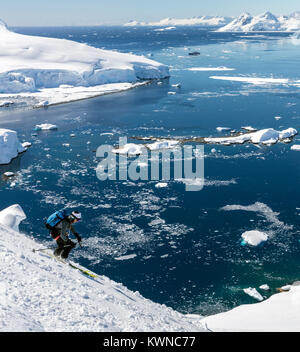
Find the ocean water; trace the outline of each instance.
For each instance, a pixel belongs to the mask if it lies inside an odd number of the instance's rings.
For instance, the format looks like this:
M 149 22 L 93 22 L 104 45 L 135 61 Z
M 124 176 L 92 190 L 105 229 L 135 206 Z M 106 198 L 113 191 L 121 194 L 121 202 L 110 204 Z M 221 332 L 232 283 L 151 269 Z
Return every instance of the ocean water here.
M 275 288 L 299 279 L 300 251 L 299 217 L 300 213 L 299 188 L 299 153 L 290 149 L 292 144 L 299 144 L 300 137 L 296 136 L 293 143 L 259 147 L 248 144 L 236 146 L 205 145 L 204 173 L 206 182 L 202 191 L 188 193 L 183 182 L 169 180 L 164 188 L 155 187 L 157 181 L 100 181 L 96 176 L 96 168 L 100 160 L 96 156 L 95 150 L 102 144 L 118 145 L 119 137 L 126 137 L 132 143 L 131 137 L 146 136 L 181 138 L 201 136 L 221 136 L 216 127 L 228 127 L 239 131 L 242 126 L 281 129 L 292 127 L 300 130 L 300 88 L 295 81 L 300 80 L 299 65 L 300 41 L 287 34 L 244 34 L 215 33 L 203 28 L 187 27 L 158 31 L 154 28 L 106 27 L 84 27 L 30 28 L 13 28 L 19 33 L 70 39 L 106 49 L 145 55 L 170 66 L 170 78 L 143 86 L 129 91 L 41 109 L 27 110 L 2 109 L 0 113 L 0 127 L 16 129 L 21 140 L 33 142 L 31 148 L 8 165 L 0 166 L 0 174 L 5 171 L 16 171 L 16 177 L 9 180 L 0 179 L 0 209 L 19 202 L 28 217 L 19 228 L 28 235 L 47 246 L 52 242 L 43 224 L 44 218 L 62 207 L 81 210 L 84 220 L 76 226 L 83 239 L 83 248 L 77 248 L 71 253 L 71 258 L 95 271 L 123 284 L 153 301 L 165 304 L 184 313 L 211 314 L 227 310 L 241 304 L 257 302 L 244 293 L 242 289 L 267 284 L 272 288 L 271 292 L 261 292 L 267 298 Z M 267 232 L 270 238 L 262 247 L 240 246 L 242 232 L 256 230 Z M 290 80 L 285 84 L 255 84 L 210 78 L 212 76 L 282 78 Z M 34 125 L 45 122 L 58 125 L 58 131 L 34 132 Z M 234 69 L 230 71 L 194 71 L 189 68 L 225 67 Z M 188 56 L 190 51 L 200 51 L 200 56 Z

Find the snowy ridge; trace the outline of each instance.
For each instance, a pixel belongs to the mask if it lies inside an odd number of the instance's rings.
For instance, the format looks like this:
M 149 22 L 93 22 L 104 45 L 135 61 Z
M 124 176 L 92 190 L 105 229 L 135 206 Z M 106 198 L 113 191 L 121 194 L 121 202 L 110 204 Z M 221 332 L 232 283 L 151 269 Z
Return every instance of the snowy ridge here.
M 201 317 L 197 315 L 183 315 L 164 305 L 160 305 L 142 297 L 138 292 L 132 292 L 120 284 L 100 275 L 95 279 L 91 279 L 67 265 L 59 262 L 42 252 L 32 252 L 33 248 L 42 248 L 32 239 L 18 231 L 18 223 L 26 217 L 20 205 L 14 205 L 0 212 L 0 266 L 6 269 L 0 271 L 0 331 L 160 331 L 204 331 L 201 321 Z
M 241 32 L 264 31 L 286 31 L 291 32 L 300 30 L 300 12 L 295 12 L 287 16 L 283 15 L 277 17 L 268 11 L 258 15 L 253 16 L 247 12 L 243 13 L 236 18 L 216 16 L 202 16 L 182 19 L 170 18 L 166 18 L 159 21 L 149 22 L 141 22 L 134 20 L 127 22 L 124 26 L 134 27 L 141 26 L 166 27 L 171 26 L 196 26 L 219 27 L 216 31 L 225 32 Z M 170 27 L 172 30 L 174 27 Z
M 243 13 L 229 23 L 222 27 L 216 31 L 223 32 L 238 32 L 273 31 L 295 31 L 300 30 L 300 12 L 295 12 L 288 16 L 283 16 L 277 17 L 268 11 L 264 13 L 256 16 L 253 16 L 247 12 Z

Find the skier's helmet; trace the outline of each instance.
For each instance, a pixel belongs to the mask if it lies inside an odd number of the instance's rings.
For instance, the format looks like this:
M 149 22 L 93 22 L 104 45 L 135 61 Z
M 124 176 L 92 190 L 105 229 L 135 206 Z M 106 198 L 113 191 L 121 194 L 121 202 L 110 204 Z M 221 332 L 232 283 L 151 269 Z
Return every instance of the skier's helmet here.
M 72 217 L 77 221 L 81 221 L 82 217 L 80 212 L 76 211 L 73 211 L 71 214 Z

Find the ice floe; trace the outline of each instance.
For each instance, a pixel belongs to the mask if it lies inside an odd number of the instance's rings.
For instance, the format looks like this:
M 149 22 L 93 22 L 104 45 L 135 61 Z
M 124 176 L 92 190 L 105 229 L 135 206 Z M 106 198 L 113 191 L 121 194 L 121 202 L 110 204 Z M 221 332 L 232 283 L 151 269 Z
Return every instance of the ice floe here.
M 227 127 L 218 127 L 215 129 L 219 132 L 231 130 L 231 128 Z
M 134 254 L 129 254 L 131 255 L 126 255 L 118 257 L 116 257 L 113 259 L 120 261 L 132 259 L 136 257 L 138 255 Z
M 35 126 L 35 131 L 46 130 L 57 130 L 57 125 L 46 123 L 42 124 L 40 124 Z
M 169 185 L 165 182 L 159 182 L 155 184 L 155 187 L 158 188 L 164 188 L 168 186 Z
M 270 288 L 268 284 L 264 284 L 258 287 L 261 288 L 259 289 L 266 291 L 270 290 Z
M 220 80 L 224 80 L 242 82 L 249 83 L 255 85 L 277 84 L 281 85 L 282 84 L 287 84 L 291 83 L 289 79 L 283 78 L 278 78 L 250 77 L 244 77 L 235 76 L 237 77 L 231 76 L 210 76 L 211 79 Z
M 112 149 L 113 154 L 114 153 L 120 154 L 135 155 L 143 154 L 147 152 L 147 150 L 154 151 L 158 151 L 164 149 L 170 149 L 175 147 L 179 145 L 180 142 L 177 140 L 161 140 L 148 144 L 142 144 L 128 143 L 118 148 L 117 148 Z
M 234 68 L 230 68 L 223 66 L 220 66 L 216 67 L 197 67 L 187 68 L 187 70 L 192 71 L 231 71 L 235 70 Z
M 300 145 L 292 145 L 294 146 L 291 146 L 290 150 L 291 148 L 291 150 L 300 151 Z
M 263 301 L 264 298 L 262 296 L 255 288 L 250 287 L 242 290 L 244 291 L 244 292 L 255 299 L 259 301 Z

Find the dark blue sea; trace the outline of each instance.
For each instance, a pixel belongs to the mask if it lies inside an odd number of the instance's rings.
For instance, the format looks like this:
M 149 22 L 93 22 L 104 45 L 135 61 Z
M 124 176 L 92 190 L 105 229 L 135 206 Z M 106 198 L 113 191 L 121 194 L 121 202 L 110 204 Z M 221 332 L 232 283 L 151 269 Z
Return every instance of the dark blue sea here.
M 99 162 L 95 152 L 101 144 L 117 145 L 120 137 L 127 137 L 129 142 L 137 143 L 130 137 L 145 136 L 180 138 L 223 135 L 215 129 L 223 126 L 240 132 L 242 126 L 251 126 L 258 129 L 269 128 L 280 130 L 291 127 L 300 130 L 300 87 L 295 84 L 256 84 L 209 78 L 213 76 L 283 78 L 293 82 L 300 80 L 300 41 L 289 34 L 244 34 L 217 33 L 200 27 L 182 27 L 161 31 L 151 27 L 71 27 L 27 28 L 13 28 L 13 31 L 25 34 L 69 39 L 101 48 L 146 56 L 170 66 L 170 78 L 124 92 L 40 109 L 22 109 L 2 108 L 0 114 L 0 127 L 17 130 L 20 140 L 32 142 L 32 146 L 9 165 L 0 166 L 0 175 L 5 171 L 16 171 L 16 177 L 9 180 L 0 179 L 0 209 L 16 203 L 21 205 L 28 218 L 19 226 L 22 231 L 45 246 L 54 245 L 43 223 L 45 218 L 54 211 L 65 207 L 82 211 L 83 221 L 76 226 L 83 239 L 83 248 L 78 247 L 71 253 L 71 259 L 140 293 L 147 298 L 171 307 L 181 312 L 207 315 L 228 310 L 241 304 L 256 303 L 254 299 L 243 292 L 243 288 L 254 287 L 267 298 L 275 288 L 300 279 L 300 245 L 299 152 L 290 149 L 293 144 L 299 144 L 300 137 L 296 136 L 293 142 L 260 147 L 249 144 L 234 146 L 204 145 L 204 164 L 205 186 L 200 192 L 186 192 L 184 183 L 177 180 L 167 181 L 167 187 L 156 188 L 157 181 L 100 181 L 96 176 L 96 168 Z M 241 246 L 241 234 L 251 230 L 266 232 L 269 236 L 268 241 L 260 247 Z M 34 132 L 35 125 L 46 122 L 58 125 L 58 131 Z M 192 71 L 188 68 L 225 67 L 235 69 L 231 71 Z M 272 290 L 266 293 L 258 288 L 263 284 L 268 284 Z M 201 52 L 198 56 L 187 55 L 193 51 Z

